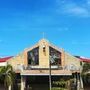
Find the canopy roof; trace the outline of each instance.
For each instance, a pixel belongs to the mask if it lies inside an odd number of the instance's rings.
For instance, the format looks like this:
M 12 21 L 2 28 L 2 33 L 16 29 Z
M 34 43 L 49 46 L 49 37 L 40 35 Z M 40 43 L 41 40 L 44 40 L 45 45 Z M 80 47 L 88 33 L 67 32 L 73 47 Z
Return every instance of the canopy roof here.
M 50 71 L 48 70 L 25 70 L 21 72 L 21 75 L 26 76 L 24 75 L 29 76 L 27 75 L 32 76 L 49 76 L 50 75 Z M 53 76 L 66 75 L 64 76 L 68 75 L 72 75 L 71 71 L 65 70 L 51 70 L 51 75 Z

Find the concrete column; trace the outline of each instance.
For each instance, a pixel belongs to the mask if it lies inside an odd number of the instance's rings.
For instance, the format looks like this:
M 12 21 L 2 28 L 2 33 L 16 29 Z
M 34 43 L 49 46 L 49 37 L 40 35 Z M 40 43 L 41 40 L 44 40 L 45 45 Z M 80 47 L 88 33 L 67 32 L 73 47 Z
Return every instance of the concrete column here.
M 83 81 L 81 76 L 80 74 L 80 79 L 81 89 L 85 88 L 83 86 Z
M 25 76 L 21 76 L 21 90 L 24 90 L 25 88 L 25 83 L 26 81 Z
M 11 85 L 9 85 L 8 90 L 11 90 Z
M 77 90 L 80 90 L 80 81 L 78 79 L 77 84 Z
M 83 69 L 83 63 L 80 67 L 80 85 L 82 90 L 84 90 L 83 82 L 81 74 Z

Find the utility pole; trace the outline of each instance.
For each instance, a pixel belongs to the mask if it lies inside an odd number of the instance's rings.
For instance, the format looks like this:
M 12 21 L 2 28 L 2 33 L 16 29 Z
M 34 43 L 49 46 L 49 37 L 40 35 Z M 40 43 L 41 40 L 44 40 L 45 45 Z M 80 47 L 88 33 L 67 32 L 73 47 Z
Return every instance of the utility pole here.
M 51 80 L 51 63 L 50 59 L 52 58 L 49 58 L 49 90 L 51 90 L 52 86 L 51 83 L 52 85 Z

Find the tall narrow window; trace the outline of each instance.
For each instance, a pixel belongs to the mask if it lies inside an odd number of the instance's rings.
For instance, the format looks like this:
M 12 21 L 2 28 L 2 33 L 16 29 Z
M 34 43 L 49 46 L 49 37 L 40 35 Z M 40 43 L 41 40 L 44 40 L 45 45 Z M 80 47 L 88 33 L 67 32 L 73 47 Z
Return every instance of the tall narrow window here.
M 28 64 L 31 65 L 39 65 L 39 47 L 33 49 L 27 53 L 28 57 Z
M 51 65 L 56 65 L 61 64 L 61 52 L 58 51 L 51 47 L 49 47 L 49 53 Z

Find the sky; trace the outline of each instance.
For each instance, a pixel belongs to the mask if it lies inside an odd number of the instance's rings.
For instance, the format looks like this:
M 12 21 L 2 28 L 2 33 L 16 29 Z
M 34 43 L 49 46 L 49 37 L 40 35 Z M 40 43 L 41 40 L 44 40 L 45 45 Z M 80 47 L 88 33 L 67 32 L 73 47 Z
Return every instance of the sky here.
M 90 58 L 90 0 L 0 0 L 0 57 L 9 56 L 14 56 L 21 52 L 26 48 L 28 48 L 32 46 L 36 43 L 41 39 L 43 38 L 43 31 L 45 34 L 45 38 L 49 40 L 52 43 L 68 52 L 73 55 L 79 56 L 88 57 Z

